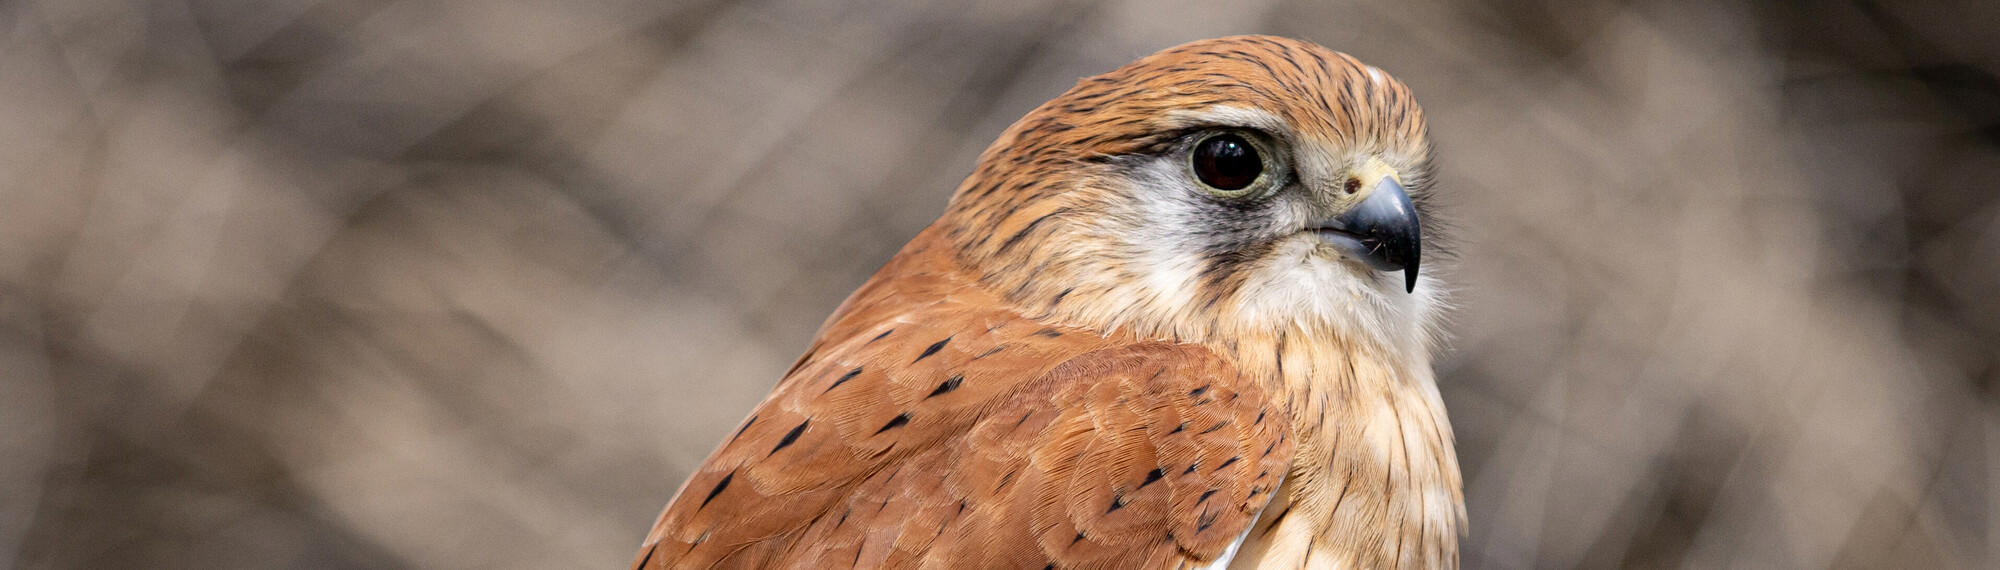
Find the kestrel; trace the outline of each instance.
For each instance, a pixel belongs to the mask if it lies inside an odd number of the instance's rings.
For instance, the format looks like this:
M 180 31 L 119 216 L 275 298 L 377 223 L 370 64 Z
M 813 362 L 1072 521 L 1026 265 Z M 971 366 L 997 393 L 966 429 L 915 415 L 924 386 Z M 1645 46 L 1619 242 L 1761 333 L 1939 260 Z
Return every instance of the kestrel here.
M 634 562 L 640 568 L 1346 568 L 1455 566 L 1464 514 L 1452 438 L 1430 364 L 1442 284 L 1418 268 L 1426 220 L 1431 151 L 1424 118 L 1407 87 L 1376 68 L 1312 43 L 1278 37 L 1246 36 L 1191 42 L 1081 82 L 1012 125 L 985 151 L 942 215 L 843 303 L 767 398 L 686 481 L 658 519 Z

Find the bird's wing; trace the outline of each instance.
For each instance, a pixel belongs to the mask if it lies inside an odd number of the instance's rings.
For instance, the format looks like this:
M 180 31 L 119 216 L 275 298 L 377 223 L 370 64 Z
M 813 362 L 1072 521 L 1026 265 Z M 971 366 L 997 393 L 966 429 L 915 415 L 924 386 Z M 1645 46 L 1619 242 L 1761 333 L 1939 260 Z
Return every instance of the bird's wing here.
M 924 318 L 922 311 L 851 327 L 835 321 L 774 392 L 688 481 L 662 514 L 637 558 L 636 568 L 757 567 L 951 567 L 974 561 L 981 567 L 1169 567 L 1221 557 L 1250 525 L 1284 476 L 1292 445 L 1283 409 L 1228 361 L 1203 347 L 1157 343 L 1118 343 L 1080 331 L 1041 327 L 1006 312 L 955 309 L 949 317 Z

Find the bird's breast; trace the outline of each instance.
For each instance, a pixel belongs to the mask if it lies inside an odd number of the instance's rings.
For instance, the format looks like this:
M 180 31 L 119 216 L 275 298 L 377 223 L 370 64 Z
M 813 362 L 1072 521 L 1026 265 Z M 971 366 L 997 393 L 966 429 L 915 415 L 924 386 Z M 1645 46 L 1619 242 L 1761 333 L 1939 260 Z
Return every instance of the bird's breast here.
M 1285 387 L 1299 441 L 1289 475 L 1244 538 L 1228 568 L 1299 568 L 1456 567 L 1458 535 L 1464 520 L 1459 473 L 1449 425 L 1426 358 L 1404 363 L 1336 342 L 1282 336 L 1267 342 L 1239 343 L 1239 351 L 1265 352 L 1265 356 L 1238 354 L 1248 369 L 1265 371 L 1273 382 Z

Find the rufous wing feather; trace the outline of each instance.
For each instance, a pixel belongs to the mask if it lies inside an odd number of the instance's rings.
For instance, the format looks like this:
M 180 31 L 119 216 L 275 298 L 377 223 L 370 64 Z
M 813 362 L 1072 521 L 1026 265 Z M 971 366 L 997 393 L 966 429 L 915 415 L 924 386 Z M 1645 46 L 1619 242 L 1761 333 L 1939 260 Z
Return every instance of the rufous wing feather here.
M 771 567 L 948 568 L 975 561 L 983 567 L 1162 568 L 1217 558 L 1250 525 L 1284 476 L 1292 444 L 1283 410 L 1225 359 L 1199 346 L 1109 339 L 1085 331 L 1036 324 L 945 278 L 922 274 L 870 284 L 836 314 L 815 345 L 763 404 L 692 476 L 664 511 L 634 565 L 645 568 Z

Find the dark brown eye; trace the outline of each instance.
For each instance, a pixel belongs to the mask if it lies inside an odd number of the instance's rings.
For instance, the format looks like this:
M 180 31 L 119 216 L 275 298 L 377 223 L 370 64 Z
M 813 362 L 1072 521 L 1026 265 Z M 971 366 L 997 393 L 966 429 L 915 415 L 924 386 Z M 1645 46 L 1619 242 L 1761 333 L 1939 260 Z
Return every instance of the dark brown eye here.
M 1192 154 L 1192 164 L 1194 172 L 1201 182 L 1215 189 L 1227 192 L 1240 190 L 1252 185 L 1263 171 L 1263 161 L 1255 147 L 1239 135 L 1226 133 L 1209 137 L 1197 143 Z

